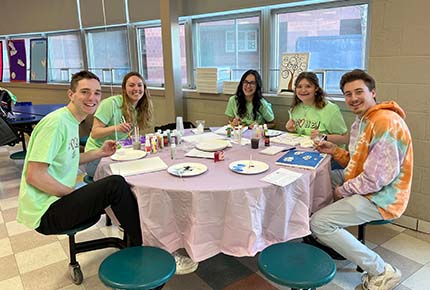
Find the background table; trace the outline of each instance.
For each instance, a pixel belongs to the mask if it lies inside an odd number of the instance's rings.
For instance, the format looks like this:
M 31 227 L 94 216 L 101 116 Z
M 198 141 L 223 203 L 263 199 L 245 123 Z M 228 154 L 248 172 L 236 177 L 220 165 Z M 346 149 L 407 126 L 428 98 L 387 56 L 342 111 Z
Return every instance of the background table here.
M 184 153 L 190 148 L 178 147 L 175 161 L 170 159 L 170 147 L 164 149 L 158 154 L 150 155 L 144 158 L 158 156 L 168 165 L 186 162 L 198 162 L 207 165 L 208 171 L 199 176 L 179 178 L 163 171 L 126 177 L 136 195 L 139 209 L 143 240 L 144 244 L 161 247 L 171 252 L 184 247 L 194 261 L 201 261 L 222 252 L 234 256 L 252 256 L 271 244 L 309 235 L 309 217 L 310 213 L 332 202 L 330 178 L 330 158 L 326 158 L 316 170 L 295 170 L 304 174 L 295 182 L 285 187 L 275 186 L 259 179 L 281 167 L 274 163 L 283 153 L 271 157 L 257 152 L 265 148 L 261 139 L 260 149 L 251 149 L 250 145 L 242 146 L 235 145 L 225 150 L 225 160 L 216 163 L 211 159 L 201 159 L 184 157 Z M 241 175 L 230 170 L 228 166 L 232 161 L 249 159 L 251 152 L 254 160 L 264 161 L 270 165 L 269 171 L 256 175 Z M 111 174 L 109 164 L 113 162 L 110 158 L 103 158 L 100 163 L 95 175 L 96 180 Z
M 25 105 L 17 106 L 13 107 L 13 114 L 7 118 L 7 122 L 14 128 L 18 135 L 22 144 L 23 151 L 16 152 L 10 155 L 12 159 L 25 159 L 26 149 L 25 134 L 31 135 L 34 126 L 45 116 L 51 112 L 66 105 L 63 104 L 43 104 L 41 105 Z

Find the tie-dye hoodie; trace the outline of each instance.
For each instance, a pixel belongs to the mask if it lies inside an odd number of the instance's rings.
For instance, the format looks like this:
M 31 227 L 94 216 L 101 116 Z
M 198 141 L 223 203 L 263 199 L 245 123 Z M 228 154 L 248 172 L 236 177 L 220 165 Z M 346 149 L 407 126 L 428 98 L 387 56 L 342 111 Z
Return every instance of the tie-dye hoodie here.
M 364 195 L 378 206 L 379 211 L 384 219 L 391 219 L 398 218 L 405 210 L 409 199 L 413 172 L 413 154 L 411 136 L 408 128 L 404 120 L 405 114 L 398 104 L 392 101 L 378 104 L 368 110 L 362 118 L 355 121 L 351 126 L 349 152 L 338 147 L 332 156 L 342 165 L 346 165 L 344 172 L 345 182 L 338 189 L 343 196 L 358 194 Z

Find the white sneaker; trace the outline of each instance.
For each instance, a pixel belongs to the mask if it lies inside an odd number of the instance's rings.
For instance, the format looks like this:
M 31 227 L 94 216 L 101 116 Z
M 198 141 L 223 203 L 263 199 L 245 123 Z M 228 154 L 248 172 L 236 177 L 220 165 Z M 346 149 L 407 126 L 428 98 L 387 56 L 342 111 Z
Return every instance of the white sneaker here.
M 182 275 L 191 273 L 195 271 L 198 267 L 198 263 L 193 261 L 192 260 L 192 259 L 188 257 L 175 252 L 173 255 L 175 259 L 176 265 L 176 274 L 178 275 Z
M 367 273 L 363 274 L 362 279 L 362 283 L 356 287 L 356 290 L 390 290 L 394 288 L 399 285 L 401 278 L 401 274 L 400 270 L 396 268 L 389 264 L 386 264 L 384 273 L 380 274 L 381 275 L 372 276 Z

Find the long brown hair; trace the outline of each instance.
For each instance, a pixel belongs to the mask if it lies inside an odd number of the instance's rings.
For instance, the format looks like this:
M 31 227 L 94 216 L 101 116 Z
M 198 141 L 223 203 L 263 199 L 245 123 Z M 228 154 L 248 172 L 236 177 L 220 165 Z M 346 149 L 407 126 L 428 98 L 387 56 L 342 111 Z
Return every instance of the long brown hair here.
M 137 123 L 138 127 L 142 130 L 148 128 L 152 125 L 153 117 L 153 104 L 145 81 L 143 77 L 137 72 L 130 72 L 124 76 L 121 87 L 122 87 L 122 91 L 123 103 L 121 109 L 123 115 L 127 121 L 133 123 Z M 137 120 L 134 120 L 134 116 L 132 114 L 130 109 L 132 105 L 126 91 L 126 86 L 128 79 L 133 76 L 136 76 L 142 80 L 144 87 L 144 92 L 142 98 L 138 101 L 136 105 L 137 115 Z
M 315 85 L 316 89 L 315 96 L 315 105 L 318 109 L 322 109 L 326 104 L 325 98 L 326 94 L 319 84 L 318 78 L 316 74 L 312 72 L 301 72 L 297 77 L 294 84 L 295 87 L 294 92 L 294 98 L 291 106 L 291 110 L 293 110 L 295 106 L 302 102 L 298 97 L 296 93 L 296 88 L 300 82 L 301 80 L 305 79 L 314 85 Z

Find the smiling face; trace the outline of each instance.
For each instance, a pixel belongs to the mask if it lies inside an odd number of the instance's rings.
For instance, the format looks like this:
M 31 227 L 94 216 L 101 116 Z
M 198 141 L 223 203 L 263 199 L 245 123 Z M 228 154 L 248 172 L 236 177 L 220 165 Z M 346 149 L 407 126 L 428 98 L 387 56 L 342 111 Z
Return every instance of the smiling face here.
M 347 104 L 353 113 L 361 117 L 372 107 L 376 105 L 375 96 L 376 98 L 376 93 L 375 89 L 371 90 L 370 91 L 363 80 L 354 80 L 356 81 L 349 82 L 344 85 L 343 90 L 346 104 Z
M 242 84 L 242 88 L 245 96 L 246 101 L 251 102 L 253 98 L 256 91 L 256 79 L 254 75 L 253 74 L 249 74 L 245 79 Z
M 312 105 L 315 101 L 315 95 L 317 91 L 317 87 L 312 83 L 305 78 L 303 78 L 297 85 L 295 88 L 295 93 L 300 100 L 306 105 Z
M 96 110 L 101 99 L 101 87 L 99 81 L 95 79 L 81 79 L 77 84 L 75 91 L 72 91 L 70 88 L 68 91 L 68 96 L 70 100 L 68 107 L 77 120 L 81 121 L 85 119 L 88 114 L 94 114 Z
M 126 94 L 129 99 L 130 103 L 135 106 L 139 100 L 143 97 L 144 93 L 145 87 L 143 80 L 137 76 L 133 75 L 127 79 L 125 86 L 125 90 Z

